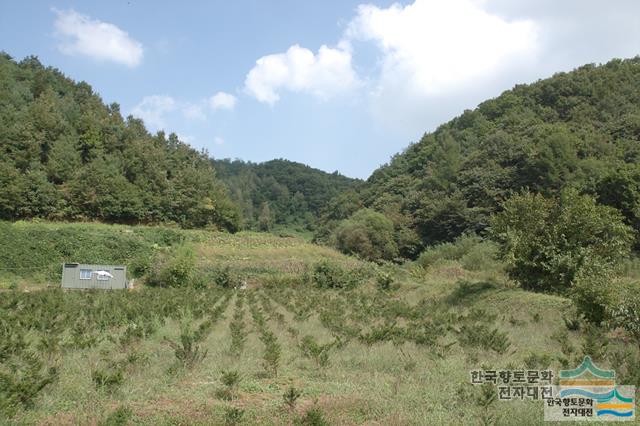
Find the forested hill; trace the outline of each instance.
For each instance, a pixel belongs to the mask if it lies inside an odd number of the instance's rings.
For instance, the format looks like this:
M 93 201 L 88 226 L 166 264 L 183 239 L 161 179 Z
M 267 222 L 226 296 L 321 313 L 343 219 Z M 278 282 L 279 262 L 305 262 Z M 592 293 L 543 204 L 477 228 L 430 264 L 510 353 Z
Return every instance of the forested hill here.
M 117 104 L 105 105 L 88 83 L 72 81 L 56 69 L 45 67 L 33 56 L 16 63 L 9 55 L 0 52 L 0 219 L 40 218 L 73 220 L 92 219 L 110 222 L 149 223 L 172 221 L 186 227 L 212 226 L 221 229 L 235 230 L 239 223 L 238 211 L 229 198 L 225 187 L 217 178 L 207 155 L 179 141 L 174 133 L 167 137 L 162 131 L 152 136 L 145 128 L 143 122 L 132 117 L 122 118 Z
M 224 159 L 212 161 L 220 179 L 224 181 L 229 188 L 232 199 L 241 209 L 245 227 L 266 230 L 272 228 L 275 224 L 296 225 L 308 228 L 314 227 L 321 212 L 328 204 L 331 199 L 342 193 L 358 186 L 362 181 L 345 177 L 337 172 L 327 173 L 303 164 L 282 159 L 273 160 L 262 163 L 256 163 Z
M 416 254 L 424 245 L 450 240 L 466 231 L 483 231 L 487 226 L 488 218 L 511 193 L 525 189 L 553 196 L 563 188 L 570 187 L 595 197 L 598 202 L 616 207 L 637 231 L 640 227 L 640 57 L 627 60 L 614 60 L 602 66 L 586 65 L 568 73 L 559 73 L 550 78 L 528 85 L 520 85 L 441 126 L 393 158 L 390 163 L 376 170 L 368 180 L 363 195 L 364 204 L 383 213 L 393 221 L 400 251 L 406 255 Z

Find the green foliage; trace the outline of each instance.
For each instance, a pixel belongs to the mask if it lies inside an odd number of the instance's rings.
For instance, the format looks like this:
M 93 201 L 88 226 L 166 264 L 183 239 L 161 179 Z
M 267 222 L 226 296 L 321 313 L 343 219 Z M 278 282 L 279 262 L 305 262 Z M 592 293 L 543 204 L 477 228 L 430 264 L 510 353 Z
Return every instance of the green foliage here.
M 216 394 L 220 399 L 227 400 L 234 400 L 237 396 L 237 390 L 240 382 L 242 378 L 241 374 L 235 370 L 222 370 L 220 381 L 225 387 L 219 390 Z
M 480 386 L 474 401 L 476 406 L 480 409 L 479 424 L 485 426 L 493 425 L 497 424 L 497 417 L 494 409 L 497 398 L 497 394 L 496 387 L 487 383 L 481 386 Z
M 609 316 L 611 317 L 613 326 L 623 328 L 635 341 L 640 349 L 640 294 L 637 293 L 627 292 L 615 306 L 609 306 Z
M 160 258 L 152 270 L 148 280 L 148 284 L 157 287 L 171 287 L 175 288 L 188 286 L 194 283 L 195 275 L 195 259 L 193 251 L 189 246 L 181 246 L 173 253 Z
M 111 392 L 124 383 L 124 364 L 112 361 L 103 361 L 101 365 L 93 369 L 91 376 L 93 382 L 98 389 L 103 389 Z
M 503 211 L 493 218 L 491 231 L 493 238 L 501 244 L 501 256 L 506 263 L 508 274 L 525 288 L 540 291 L 552 291 L 566 293 L 578 277 L 577 273 L 586 265 L 595 264 L 605 267 L 614 265 L 629 254 L 632 237 L 632 230 L 623 223 L 620 214 L 610 207 L 597 205 L 591 196 L 583 196 L 572 190 L 563 191 L 559 198 L 548 198 L 541 195 L 526 192 L 513 196 L 503 204 Z
M 452 242 L 438 244 L 427 248 L 420 255 L 417 261 L 422 267 L 426 269 L 443 261 L 458 261 L 465 269 L 473 271 L 494 269 L 498 267 L 496 261 L 497 251 L 497 247 L 493 242 L 484 240 L 477 235 L 469 234 L 464 234 L 457 238 Z
M 236 299 L 235 309 L 233 318 L 229 325 L 231 337 L 230 352 L 233 354 L 238 355 L 242 353 L 247 339 L 247 332 L 245 329 L 245 324 L 243 319 L 244 315 L 243 304 L 245 298 L 238 296 Z
M 283 399 L 285 404 L 290 411 L 294 410 L 298 400 L 302 394 L 302 391 L 298 389 L 293 386 L 289 386 L 283 395 Z
M 129 271 L 133 276 L 138 276 L 147 271 L 158 251 L 156 247 L 160 244 L 167 246 L 177 245 L 185 237 L 178 231 L 157 227 L 150 228 L 142 227 L 133 228 L 86 224 L 49 224 L 22 222 L 9 223 L 0 221 L 0 247 L 11 247 L 11 250 L 0 250 L 0 270 L 14 271 L 18 275 L 26 278 L 59 282 L 62 262 L 73 262 L 95 264 L 125 264 L 130 266 Z
M 274 216 L 269 207 L 269 202 L 263 202 L 260 209 L 260 213 L 258 217 L 258 229 L 262 231 L 268 231 L 272 229 L 274 225 L 275 220 Z
M 108 415 L 103 421 L 99 423 L 99 426 L 125 426 L 129 424 L 133 416 L 133 412 L 129 407 L 125 406 L 120 406 Z
M 12 358 L 0 365 L 0 415 L 5 415 L 10 417 L 20 408 L 28 408 L 32 407 L 36 398 L 41 392 L 46 387 L 52 383 L 57 379 L 58 373 L 57 369 L 53 367 L 46 367 L 37 354 L 27 351 L 21 353 L 20 358 Z
M 319 216 L 326 211 L 336 211 L 331 204 L 334 197 L 342 197 L 343 191 L 350 191 L 358 185 L 359 181 L 334 173 L 327 173 L 296 162 L 280 159 L 258 164 L 236 160 L 211 160 L 218 176 L 229 188 L 231 197 L 242 213 L 243 227 L 247 229 L 271 230 L 275 225 L 300 226 L 307 229 L 313 229 L 316 225 Z
M 242 420 L 244 416 L 245 412 L 243 409 L 236 407 L 228 407 L 225 411 L 225 415 L 224 419 L 225 425 L 231 426 L 239 424 Z
M 312 360 L 318 368 L 325 368 L 329 362 L 330 351 L 335 347 L 337 342 L 331 342 L 323 344 L 319 344 L 314 338 L 313 336 L 305 335 L 299 345 L 301 351 L 304 356 Z
M 335 246 L 344 253 L 349 254 L 354 254 L 371 261 L 392 260 L 398 255 L 398 249 L 394 237 L 394 227 L 392 222 L 382 214 L 369 209 L 362 209 L 353 214 L 350 218 L 343 221 L 339 224 L 334 233 Z
M 532 352 L 524 358 L 524 364 L 527 369 L 531 369 L 542 370 L 548 369 L 552 361 L 552 358 L 549 354 L 545 353 Z
M 581 348 L 584 355 L 589 355 L 596 361 L 604 360 L 609 350 L 609 345 L 610 341 L 604 329 L 594 324 L 589 324 L 585 329 L 584 337 Z
M 507 333 L 501 331 L 496 328 L 491 329 L 488 325 L 481 323 L 474 323 L 476 324 L 462 325 L 458 339 L 462 346 L 475 347 L 479 347 L 485 350 L 492 350 L 500 354 L 505 353 L 511 345 Z
M 239 277 L 232 272 L 228 266 L 223 268 L 212 271 L 214 272 L 210 275 L 212 280 L 215 285 L 221 288 L 227 289 L 234 288 L 239 284 Z
M 319 407 L 314 406 L 306 411 L 304 415 L 299 417 L 295 419 L 294 424 L 296 426 L 329 426 L 329 422 L 325 419 L 323 411 Z
M 271 331 L 263 330 L 260 335 L 260 339 L 264 345 L 263 360 L 263 365 L 266 371 L 270 373 L 274 376 L 277 376 L 279 366 L 280 366 L 281 355 L 282 351 L 281 346 L 278 342 L 276 336 Z
M 18 63 L 6 55 L 0 55 L 0 84 L 3 88 L 3 101 L 0 105 L 0 144 L 3 154 L 0 163 L 0 220 L 40 218 L 75 220 L 84 218 L 119 223 L 146 223 L 173 222 L 185 227 L 211 227 L 233 231 L 239 227 L 239 213 L 231 202 L 224 184 L 218 179 L 206 153 L 197 151 L 180 141 L 174 133 L 167 137 L 163 131 L 151 136 L 142 121 L 131 117 L 123 118 L 117 104 L 106 106 L 86 82 L 76 83 L 55 69 L 44 67 L 34 56 Z
M 201 342 L 206 336 L 206 335 L 194 329 L 189 320 L 184 320 L 181 325 L 179 340 L 175 341 L 169 339 L 165 339 L 166 343 L 173 349 L 176 359 L 182 367 L 189 369 L 202 361 L 206 356 L 208 351 L 202 348 Z
M 607 319 L 607 310 L 613 305 L 616 289 L 615 274 L 610 265 L 600 263 L 597 259 L 592 259 L 578 270 L 573 281 L 570 296 L 576 307 L 579 315 L 589 321 L 596 324 L 600 324 Z
M 311 279 L 314 285 L 319 288 L 330 289 L 347 289 L 355 287 L 358 283 L 360 278 L 356 271 L 345 269 L 336 263 L 324 260 L 317 263 L 313 268 Z
M 640 167 L 635 163 L 633 164 L 622 164 L 618 170 L 612 170 L 598 182 L 595 191 L 597 195 L 598 202 L 614 207 L 621 212 L 625 219 L 626 223 L 635 229 L 636 235 L 640 235 Z M 636 240 L 636 248 L 638 243 Z
M 500 205 L 509 195 L 526 189 L 551 197 L 567 187 L 595 195 L 599 203 L 609 205 L 621 211 L 627 224 L 640 231 L 640 174 L 638 149 L 640 106 L 637 101 L 640 90 L 640 57 L 626 60 L 614 60 L 600 66 L 586 65 L 568 73 L 557 73 L 553 77 L 527 85 L 519 85 L 440 126 L 434 132 L 425 134 L 420 141 L 409 146 L 385 165 L 373 172 L 360 192 L 361 204 L 386 214 L 392 220 L 397 231 L 401 229 L 412 231 L 419 237 L 420 247 L 451 241 L 465 232 L 481 233 L 489 226 L 489 216 L 500 211 Z M 400 250 L 403 256 L 413 258 L 412 250 Z
M 394 282 L 393 276 L 389 273 L 384 272 L 380 272 L 376 277 L 376 281 L 377 287 L 380 291 L 390 291 Z

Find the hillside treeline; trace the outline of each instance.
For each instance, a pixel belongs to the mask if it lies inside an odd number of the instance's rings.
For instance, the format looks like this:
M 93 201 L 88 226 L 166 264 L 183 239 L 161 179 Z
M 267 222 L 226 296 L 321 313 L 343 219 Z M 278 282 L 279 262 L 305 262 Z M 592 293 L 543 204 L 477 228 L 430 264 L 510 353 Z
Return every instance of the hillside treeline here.
M 123 118 L 117 104 L 105 105 L 88 83 L 72 81 L 56 69 L 45 67 L 33 56 L 17 62 L 4 52 L 0 57 L 0 219 L 43 218 L 58 220 L 99 220 L 108 222 L 137 223 L 175 222 L 185 227 L 209 226 L 233 231 L 239 227 L 239 215 L 224 186 L 217 177 L 206 153 L 197 151 L 180 141 L 176 135 L 162 132 L 152 135 L 147 131 L 142 121 L 131 117 Z
M 252 229 L 270 230 L 275 224 L 313 229 L 316 225 L 318 217 L 324 209 L 330 208 L 330 201 L 335 197 L 358 186 L 362 182 L 344 176 L 336 172 L 328 173 L 303 164 L 282 159 L 273 160 L 262 163 L 256 163 L 225 159 L 213 161 L 218 177 L 228 185 L 232 199 L 239 207 L 242 213 L 244 227 Z
M 625 223 L 640 231 L 640 58 L 625 60 L 613 60 L 601 66 L 589 65 L 528 85 L 519 85 L 444 124 L 392 158 L 390 162 L 373 173 L 359 195 L 343 196 L 334 211 L 344 211 L 347 218 L 360 204 L 382 214 L 392 223 L 396 255 L 414 257 L 429 245 L 450 241 L 465 233 L 486 233 L 491 215 L 501 210 L 502 203 L 513 195 L 526 191 L 553 198 L 568 190 L 592 197 L 598 204 L 612 206 L 621 213 Z M 366 221 L 336 229 L 341 218 L 329 212 L 324 217 L 320 235 L 326 239 L 330 231 L 364 244 L 368 241 L 362 230 Z M 365 216 L 372 220 L 370 211 Z

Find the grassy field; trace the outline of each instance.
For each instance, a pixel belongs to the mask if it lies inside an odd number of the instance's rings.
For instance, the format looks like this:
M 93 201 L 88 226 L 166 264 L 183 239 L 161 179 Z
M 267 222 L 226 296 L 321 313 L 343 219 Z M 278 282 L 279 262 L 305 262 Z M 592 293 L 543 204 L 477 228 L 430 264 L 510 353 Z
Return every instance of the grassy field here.
M 574 368 L 587 353 L 601 366 L 615 368 L 621 380 L 632 379 L 637 372 L 638 350 L 620 333 L 603 334 L 573 317 L 571 303 L 565 298 L 522 291 L 505 277 L 499 263 L 482 256 L 433 256 L 427 264 L 373 265 L 306 242 L 300 238 L 255 233 L 225 234 L 170 229 L 80 224 L 3 224 L 3 238 L 15 245 L 0 255 L 4 290 L 0 294 L 0 422 L 10 424 L 147 424 L 151 425 L 232 424 L 377 424 L 381 425 L 482 424 L 544 424 L 542 401 L 496 402 L 486 387 L 470 385 L 470 370 Z M 169 288 L 139 287 L 132 291 L 93 292 L 85 291 L 66 292 L 46 286 L 57 283 L 54 268 L 64 260 L 90 261 L 96 241 L 114 241 L 127 245 L 126 251 L 113 244 L 102 248 L 105 262 L 136 262 L 142 283 L 154 267 L 153 259 L 188 245 L 198 270 L 226 269 L 245 290 L 216 286 Z M 44 270 L 26 269 L 30 261 L 17 253 L 34 253 Z M 344 288 L 318 288 L 325 283 L 346 283 Z

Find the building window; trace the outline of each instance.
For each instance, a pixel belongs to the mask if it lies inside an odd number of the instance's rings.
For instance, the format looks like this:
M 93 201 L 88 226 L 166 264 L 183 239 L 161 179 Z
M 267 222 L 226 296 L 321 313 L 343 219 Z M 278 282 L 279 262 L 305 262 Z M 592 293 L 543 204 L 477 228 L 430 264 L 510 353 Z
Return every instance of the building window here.
M 90 280 L 91 278 L 92 270 L 90 269 L 80 269 L 80 279 L 83 280 Z
M 97 274 L 97 280 L 102 281 L 107 281 L 111 278 L 107 275 Z M 105 272 L 110 273 L 110 271 L 108 270 L 104 270 Z

